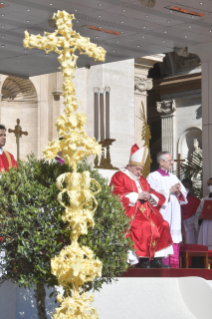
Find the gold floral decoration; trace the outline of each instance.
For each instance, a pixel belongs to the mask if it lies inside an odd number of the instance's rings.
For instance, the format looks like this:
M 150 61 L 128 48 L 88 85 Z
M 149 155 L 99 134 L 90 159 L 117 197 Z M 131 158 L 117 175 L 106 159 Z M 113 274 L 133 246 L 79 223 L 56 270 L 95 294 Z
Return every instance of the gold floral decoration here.
M 95 309 L 90 306 L 93 299 L 93 295 L 88 295 L 83 291 L 82 286 L 87 282 L 92 281 L 97 277 L 101 276 L 102 268 L 102 264 L 100 260 L 95 257 L 91 249 L 85 246 L 81 247 L 78 242 L 79 236 L 87 233 L 89 227 L 94 227 L 94 221 L 93 216 L 97 206 L 95 195 L 101 191 L 101 188 L 97 181 L 91 178 L 88 171 L 81 173 L 77 173 L 77 163 L 89 155 L 99 155 L 101 152 L 101 147 L 95 139 L 88 136 L 84 129 L 85 124 L 87 120 L 86 116 L 80 112 L 76 113 L 78 107 L 73 80 L 78 56 L 74 55 L 77 48 L 80 54 L 85 54 L 99 61 L 104 61 L 106 52 L 103 48 L 99 47 L 95 44 L 91 43 L 89 38 L 82 37 L 72 29 L 72 21 L 75 16 L 63 11 L 59 11 L 52 16 L 56 21 L 57 30 L 52 33 L 44 32 L 44 36 L 38 35 L 31 35 L 25 30 L 24 46 L 31 49 L 36 48 L 43 50 L 47 53 L 54 51 L 59 55 L 58 60 L 61 66 L 61 70 L 63 78 L 64 114 L 60 115 L 56 122 L 58 133 L 58 138 L 50 142 L 44 151 L 45 158 L 50 161 L 55 159 L 59 151 L 62 151 L 64 162 L 72 168 L 73 172 L 60 175 L 57 179 L 57 186 L 60 191 L 58 198 L 59 203 L 66 209 L 62 218 L 67 223 L 71 230 L 70 237 L 71 241 L 71 245 L 64 247 L 58 256 L 51 260 L 51 272 L 58 278 L 58 283 L 64 287 L 66 292 L 66 297 L 58 295 L 57 300 L 61 303 L 60 307 L 56 309 L 53 319 L 69 319 L 73 318 L 88 319 L 97 319 L 98 315 Z

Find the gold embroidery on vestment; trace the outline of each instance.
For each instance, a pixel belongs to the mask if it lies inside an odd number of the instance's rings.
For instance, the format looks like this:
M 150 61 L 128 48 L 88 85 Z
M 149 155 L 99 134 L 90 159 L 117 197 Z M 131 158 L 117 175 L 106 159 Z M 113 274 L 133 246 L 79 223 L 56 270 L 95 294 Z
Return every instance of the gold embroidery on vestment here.
M 152 244 L 153 248 L 154 247 L 156 246 L 156 242 L 155 240 Z
M 147 209 L 143 206 L 139 208 L 142 213 L 144 213 L 146 210 Z

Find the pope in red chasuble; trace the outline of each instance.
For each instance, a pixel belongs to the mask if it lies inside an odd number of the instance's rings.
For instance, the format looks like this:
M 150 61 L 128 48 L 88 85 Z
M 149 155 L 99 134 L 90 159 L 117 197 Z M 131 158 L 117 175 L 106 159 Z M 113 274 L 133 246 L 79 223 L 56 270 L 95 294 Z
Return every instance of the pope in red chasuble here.
M 114 174 L 111 180 L 111 186 L 113 186 L 113 193 L 119 196 L 124 206 L 129 219 L 129 232 L 127 236 L 130 236 L 134 243 L 135 252 L 129 251 L 128 256 L 128 263 L 132 265 L 139 263 L 142 268 L 169 268 L 169 266 L 163 264 L 161 260 L 171 254 L 173 254 L 172 241 L 170 233 L 169 225 L 163 218 L 159 211 L 162 205 L 166 202 L 166 197 L 150 188 L 150 186 L 146 180 L 141 174 L 144 165 L 148 154 L 148 147 L 139 148 L 136 143 L 131 149 L 130 160 L 128 166 L 122 169 L 118 172 Z

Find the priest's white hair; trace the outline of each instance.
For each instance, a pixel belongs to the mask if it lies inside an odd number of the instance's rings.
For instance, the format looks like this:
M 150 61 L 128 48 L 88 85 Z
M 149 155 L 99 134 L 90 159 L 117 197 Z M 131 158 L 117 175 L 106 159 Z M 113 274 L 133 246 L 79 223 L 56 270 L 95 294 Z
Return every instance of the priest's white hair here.
M 161 160 L 165 160 L 164 155 L 169 154 L 171 154 L 167 151 L 162 151 L 158 153 L 157 156 L 157 162 L 159 165 Z

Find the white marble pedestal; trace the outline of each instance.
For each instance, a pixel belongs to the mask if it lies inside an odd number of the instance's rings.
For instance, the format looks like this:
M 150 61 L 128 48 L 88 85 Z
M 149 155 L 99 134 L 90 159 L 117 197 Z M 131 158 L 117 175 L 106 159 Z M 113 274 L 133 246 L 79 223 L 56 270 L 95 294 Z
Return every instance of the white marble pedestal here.
M 104 285 L 100 292 L 95 292 L 95 297 L 94 306 L 98 309 L 100 319 L 179 319 L 211 319 L 212 309 L 212 282 L 199 277 L 183 277 L 179 278 L 175 277 L 169 278 L 165 277 L 161 278 L 157 277 L 126 277 L 117 279 L 119 280 L 108 285 Z M 0 289 L 0 319 L 37 319 L 36 302 L 34 298 L 34 290 L 19 288 L 9 282 L 5 282 Z M 50 319 L 53 312 L 56 306 L 54 297 L 50 299 L 48 297 L 52 290 L 47 289 L 46 306 L 48 319 Z

